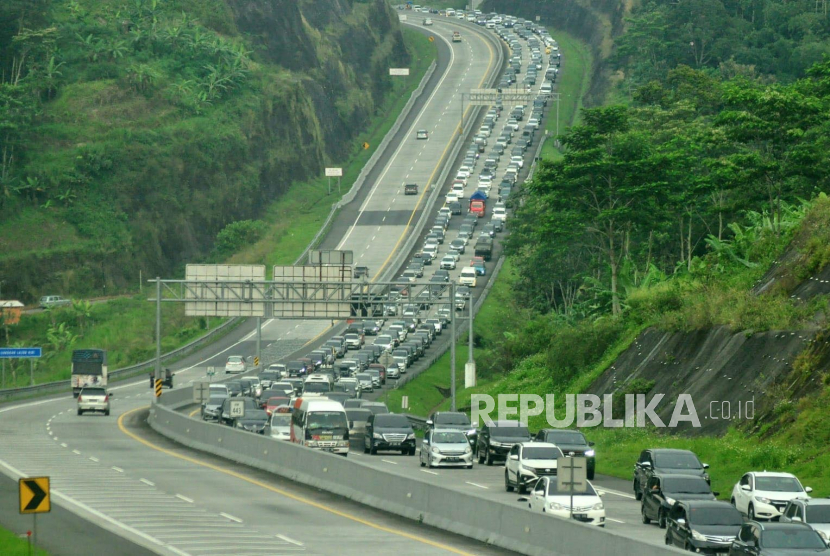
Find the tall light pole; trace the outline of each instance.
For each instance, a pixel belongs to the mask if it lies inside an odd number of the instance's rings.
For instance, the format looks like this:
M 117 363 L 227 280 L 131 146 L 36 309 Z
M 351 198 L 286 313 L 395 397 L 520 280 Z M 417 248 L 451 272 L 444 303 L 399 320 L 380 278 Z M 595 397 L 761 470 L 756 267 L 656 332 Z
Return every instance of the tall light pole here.
M 473 353 L 474 345 L 473 320 L 473 297 L 471 292 L 469 300 L 469 326 L 468 349 L 468 360 L 465 366 L 465 388 L 470 388 L 476 386 L 476 366 Z
M 456 411 L 456 329 L 455 306 L 455 283 L 451 281 L 450 286 L 451 331 L 451 343 L 450 347 L 451 367 L 451 411 Z

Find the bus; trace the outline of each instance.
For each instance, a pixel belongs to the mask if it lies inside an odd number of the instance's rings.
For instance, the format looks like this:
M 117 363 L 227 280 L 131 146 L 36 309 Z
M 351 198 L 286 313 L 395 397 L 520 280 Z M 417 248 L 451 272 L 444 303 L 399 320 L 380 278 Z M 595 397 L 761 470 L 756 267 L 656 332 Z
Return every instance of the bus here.
M 86 386 L 99 386 L 106 387 L 108 378 L 107 359 L 107 354 L 106 350 L 98 349 L 79 349 L 73 351 L 71 361 L 71 384 L 74 397 L 77 397 L 81 389 Z
M 341 455 L 347 456 L 349 451 L 349 423 L 344 407 L 338 402 L 323 398 L 313 398 L 307 399 L 299 398 L 293 403 L 292 420 L 290 438 L 291 442 Z

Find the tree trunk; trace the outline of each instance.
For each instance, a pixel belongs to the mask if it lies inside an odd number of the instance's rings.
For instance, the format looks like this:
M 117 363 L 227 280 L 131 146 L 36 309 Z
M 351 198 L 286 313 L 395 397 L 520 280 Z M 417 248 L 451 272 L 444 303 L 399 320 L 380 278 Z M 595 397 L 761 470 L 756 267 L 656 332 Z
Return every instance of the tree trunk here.
M 684 240 L 683 217 L 681 216 L 679 224 L 680 238 L 680 261 L 685 261 L 685 242 Z
M 687 270 L 689 271 L 691 270 L 692 256 L 692 246 L 691 242 L 692 232 L 692 216 L 690 212 L 689 222 L 688 224 L 687 247 L 687 257 L 688 261 L 687 266 Z

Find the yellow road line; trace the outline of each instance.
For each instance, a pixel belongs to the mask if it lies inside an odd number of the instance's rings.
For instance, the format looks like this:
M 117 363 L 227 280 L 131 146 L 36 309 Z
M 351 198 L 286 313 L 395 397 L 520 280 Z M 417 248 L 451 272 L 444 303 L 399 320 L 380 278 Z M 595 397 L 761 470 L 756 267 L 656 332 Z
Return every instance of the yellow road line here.
M 425 187 L 418 200 L 418 202 L 412 212 L 404 230 L 389 255 L 371 281 L 375 282 L 397 251 L 401 243 L 406 235 L 419 208 L 436 174 L 443 164 L 446 155 L 452 144 L 455 139 L 455 132 L 452 138 L 446 146 Z M 488 69 L 492 66 L 494 54 L 494 51 L 488 40 L 484 39 L 481 34 L 474 35 L 485 44 L 489 51 Z M 480 89 L 487 77 L 488 72 L 486 72 L 479 84 Z M 469 105 L 461 118 L 464 119 L 469 111 L 473 108 Z
M 302 503 L 374 529 L 409 539 L 457 554 L 470 556 L 474 556 L 450 546 L 389 528 L 367 521 L 301 496 L 296 495 L 247 476 L 241 473 L 179 454 L 156 445 L 127 430 L 123 423 L 125 418 L 133 413 L 147 409 L 150 406 L 143 406 L 131 410 L 121 415 L 117 421 L 118 427 L 123 433 L 141 444 L 170 456 L 228 475 Z

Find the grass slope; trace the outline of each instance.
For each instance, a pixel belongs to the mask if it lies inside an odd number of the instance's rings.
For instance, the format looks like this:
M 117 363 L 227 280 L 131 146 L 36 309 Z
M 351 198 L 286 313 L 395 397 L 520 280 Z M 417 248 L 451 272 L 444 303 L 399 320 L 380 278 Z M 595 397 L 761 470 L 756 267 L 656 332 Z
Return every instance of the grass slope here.
M 4 528 L 0 527 L 0 554 L 7 556 L 30 556 L 32 554 L 28 540 L 22 539 L 12 532 Z M 48 552 L 38 548 L 33 552 L 37 556 L 48 556 Z

